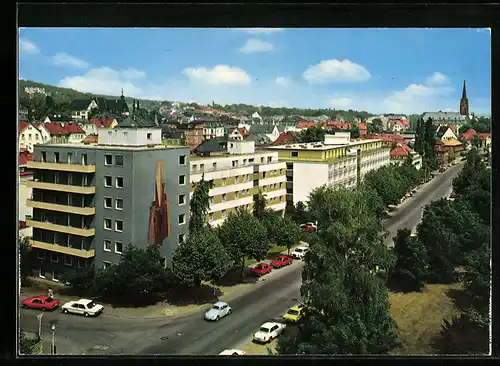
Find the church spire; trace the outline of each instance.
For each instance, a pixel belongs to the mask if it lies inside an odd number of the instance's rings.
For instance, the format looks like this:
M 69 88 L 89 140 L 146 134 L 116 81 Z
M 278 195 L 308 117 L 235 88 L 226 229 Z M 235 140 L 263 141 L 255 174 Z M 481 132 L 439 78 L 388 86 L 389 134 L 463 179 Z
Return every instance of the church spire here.
M 462 95 L 462 99 L 466 99 L 467 98 L 466 91 L 466 82 L 464 79 L 463 90 Z
M 462 97 L 460 101 L 460 114 L 464 116 L 468 116 L 469 114 L 469 107 L 468 100 L 466 92 L 466 81 L 464 80 L 463 90 L 462 95 Z

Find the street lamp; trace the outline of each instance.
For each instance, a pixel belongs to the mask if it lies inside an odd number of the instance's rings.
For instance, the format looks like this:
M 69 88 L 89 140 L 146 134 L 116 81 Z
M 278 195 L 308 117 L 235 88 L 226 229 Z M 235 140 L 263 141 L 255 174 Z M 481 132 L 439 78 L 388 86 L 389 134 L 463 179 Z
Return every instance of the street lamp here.
M 51 354 L 54 355 L 56 354 L 55 335 L 56 324 L 59 322 L 56 320 L 52 320 L 48 322 L 51 324 L 52 334 L 52 341 L 51 350 Z
M 40 350 L 42 354 L 43 352 L 43 343 L 41 335 L 42 329 L 42 323 L 43 313 L 37 315 L 37 317 L 39 321 L 39 323 L 38 336 L 40 344 Z

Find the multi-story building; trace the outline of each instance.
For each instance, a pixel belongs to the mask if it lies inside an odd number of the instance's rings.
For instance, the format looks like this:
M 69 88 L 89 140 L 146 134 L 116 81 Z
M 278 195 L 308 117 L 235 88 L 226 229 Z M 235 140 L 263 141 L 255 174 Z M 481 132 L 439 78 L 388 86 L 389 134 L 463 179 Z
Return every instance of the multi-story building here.
M 390 164 L 389 148 L 385 147 L 382 140 L 376 139 L 350 140 L 350 132 L 337 132 L 330 135 L 325 135 L 325 142 L 301 143 L 268 147 L 268 151 L 278 151 L 279 160 L 287 163 L 287 202 L 288 206 L 294 205 L 300 201 L 307 201 L 312 190 L 323 185 L 328 185 L 336 187 L 356 187 L 363 179 L 364 175 L 371 171 Z
M 254 141 L 245 141 L 227 140 L 224 145 L 225 149 L 217 153 L 213 153 L 202 155 L 192 155 L 190 163 L 191 195 L 194 190 L 196 183 L 202 179 L 213 182 L 210 191 L 210 207 L 207 219 L 208 223 L 213 226 L 220 225 L 230 213 L 241 207 L 251 210 L 253 209 L 253 198 L 260 190 L 266 199 L 267 207 L 276 211 L 284 211 L 286 204 L 286 163 L 278 161 L 278 153 L 269 151 L 255 151 Z
M 27 225 L 33 227 L 32 246 L 37 253 L 38 262 L 33 271 L 34 275 L 57 281 L 64 270 L 93 263 L 97 267 L 106 267 L 119 261 L 125 247 L 131 244 L 142 249 L 150 245 L 158 245 L 167 265 L 175 248 L 187 233 L 189 216 L 189 151 L 187 147 L 166 147 L 161 140 L 161 129 L 153 122 L 132 115 L 120 123 L 116 129 L 99 129 L 98 144 L 41 144 L 35 146 L 34 160 L 28 163 L 28 168 L 33 171 L 34 180 L 26 183 L 32 190 L 32 195 L 26 204 L 33 209 L 32 216 L 27 218 Z

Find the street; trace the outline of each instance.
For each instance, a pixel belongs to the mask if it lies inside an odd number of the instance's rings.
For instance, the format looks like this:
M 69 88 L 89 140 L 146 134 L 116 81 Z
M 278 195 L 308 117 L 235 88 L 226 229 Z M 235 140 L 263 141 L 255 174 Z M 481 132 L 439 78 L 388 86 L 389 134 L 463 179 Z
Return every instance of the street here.
M 152 355 L 156 354 L 215 355 L 228 348 L 234 348 L 250 340 L 252 335 L 264 322 L 282 315 L 295 303 L 300 294 L 302 262 L 296 261 L 290 266 L 274 271 L 253 285 L 250 290 L 228 301 L 233 310 L 232 314 L 214 323 L 206 322 L 203 318 L 203 312 L 174 318 L 146 319 L 119 319 L 106 316 L 106 308 L 102 315 L 96 318 L 86 318 L 82 316 L 63 314 L 58 311 L 44 313 L 42 331 L 44 342 L 44 354 L 50 352 L 51 333 L 49 320 L 58 319 L 55 334 L 58 354 L 77 354 L 94 355 L 117 354 L 129 355 L 134 354 Z M 441 198 L 451 192 L 451 181 L 464 165 L 461 163 L 438 175 L 412 197 L 402 204 L 383 224 L 390 234 L 385 240 L 385 245 L 392 246 L 392 238 L 400 227 L 414 229 L 421 217 L 421 208 L 430 202 Z M 38 331 L 38 321 L 36 317 L 40 311 L 21 309 L 20 328 L 34 332 Z

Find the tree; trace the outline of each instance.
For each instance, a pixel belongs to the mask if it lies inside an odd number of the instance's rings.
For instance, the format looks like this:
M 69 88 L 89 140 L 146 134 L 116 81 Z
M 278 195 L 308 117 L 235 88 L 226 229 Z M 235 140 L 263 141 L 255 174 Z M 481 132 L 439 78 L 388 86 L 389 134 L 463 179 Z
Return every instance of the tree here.
M 214 281 L 225 275 L 232 264 L 228 255 L 224 247 L 216 233 L 212 228 L 205 230 L 198 230 L 190 233 L 186 241 L 185 241 L 174 250 L 173 261 L 174 274 L 180 283 L 190 286 L 200 287 L 202 281 Z
M 300 132 L 298 136 L 299 142 L 305 143 L 314 142 L 320 142 L 324 141 L 325 131 L 321 128 L 322 127 L 318 125 L 316 126 L 307 128 L 307 129 Z
M 395 276 L 408 282 L 410 289 L 419 291 L 422 287 L 427 274 L 428 262 L 427 249 L 423 243 L 419 241 L 417 237 L 412 237 L 410 229 L 402 229 L 397 232 L 397 236 L 393 238 L 394 242 L 394 250 L 396 257 L 396 263 L 391 276 L 395 275 Z
M 424 142 L 423 153 L 424 151 L 424 164 L 425 164 L 433 169 L 437 168 L 436 144 L 436 140 L 435 135 L 436 130 L 432 119 L 429 117 L 425 123 Z
M 424 151 L 425 141 L 425 127 L 424 122 L 422 118 L 419 118 L 416 123 L 415 143 L 414 147 L 415 151 L 421 155 L 423 155 Z
M 265 216 L 266 208 L 266 200 L 264 196 L 260 190 L 259 191 L 259 192 L 253 196 L 253 214 L 256 218 L 261 219 Z
M 35 345 L 39 343 L 41 341 L 40 340 L 37 333 L 35 339 L 28 339 L 24 330 L 20 328 L 19 339 L 19 353 L 23 355 L 31 355 L 36 353 L 33 349 Z
M 241 265 L 240 279 L 243 280 L 243 273 L 245 266 L 245 258 L 252 258 L 258 261 L 262 260 L 266 256 L 269 246 L 266 229 L 261 223 L 257 217 L 255 217 L 245 209 L 240 208 L 235 213 L 231 213 L 219 228 L 218 233 L 220 239 L 233 262 Z
M 90 294 L 93 289 L 96 273 L 94 266 L 88 266 L 90 267 L 79 268 L 75 270 L 71 271 L 66 271 L 62 272 L 61 277 L 61 281 L 71 288 L 79 292 L 86 293 Z
M 89 122 L 92 118 L 96 118 L 99 114 L 100 112 L 98 108 L 96 107 L 95 107 L 91 109 L 88 114 L 88 118 Z
M 29 237 L 24 236 L 19 238 L 19 260 L 20 268 L 21 286 L 26 286 L 28 283 L 28 278 L 31 272 L 33 257 L 33 253 Z
M 477 149 L 479 148 L 481 144 L 481 140 L 479 136 L 477 135 L 473 135 L 471 141 L 471 146 Z
M 50 95 L 47 95 L 45 98 L 45 107 L 48 114 L 51 115 L 55 113 L 56 109 L 55 103 L 53 99 Z
M 374 118 L 372 122 L 373 132 L 378 133 L 382 132 L 383 130 L 383 121 L 379 118 Z
M 352 138 L 356 139 L 360 137 L 360 130 L 359 126 L 353 123 L 351 126 L 350 130 L 351 136 Z
M 190 231 L 194 231 L 202 229 L 204 227 L 206 220 L 206 216 L 210 208 L 210 196 L 209 191 L 212 187 L 210 182 L 204 180 L 204 176 L 203 174 L 201 181 L 195 184 L 195 188 L 192 196 L 190 200 L 190 218 L 189 227 Z
M 486 328 L 490 323 L 489 314 L 490 288 L 491 284 L 490 278 L 491 274 L 491 264 L 490 266 L 491 253 L 489 243 L 486 243 L 476 250 L 472 251 L 467 258 L 467 262 L 465 268 L 466 272 L 464 276 L 464 287 L 465 289 L 473 299 L 473 305 L 469 312 L 469 313 L 473 314 L 473 318 L 481 328 Z
M 293 245 L 296 244 L 299 239 L 301 233 L 300 228 L 297 223 L 292 220 L 290 216 L 284 215 L 283 217 L 279 217 L 271 228 L 271 236 L 273 243 L 279 246 L 285 246 L 288 250 L 288 255 L 290 254 L 290 250 Z

